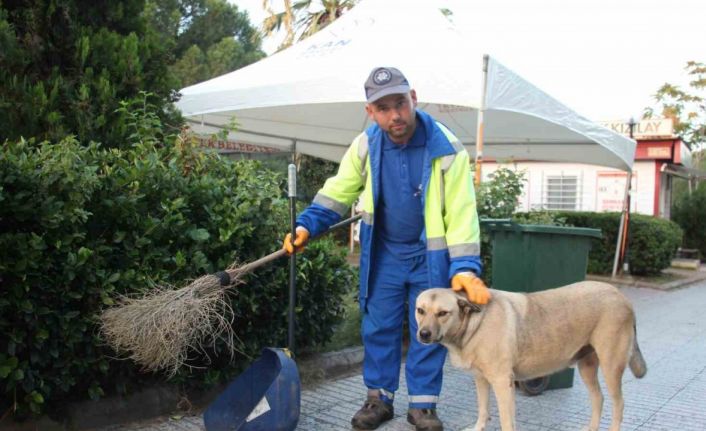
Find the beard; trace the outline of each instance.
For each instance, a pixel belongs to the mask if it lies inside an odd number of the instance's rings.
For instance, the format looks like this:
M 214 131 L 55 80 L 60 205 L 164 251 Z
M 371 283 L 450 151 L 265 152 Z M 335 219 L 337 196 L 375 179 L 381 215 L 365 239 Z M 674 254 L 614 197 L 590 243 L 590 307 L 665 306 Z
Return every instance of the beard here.
M 405 138 L 403 137 L 411 138 L 411 133 L 413 130 L 413 126 L 403 121 L 401 122 L 391 124 L 387 131 L 390 137 L 395 138 Z

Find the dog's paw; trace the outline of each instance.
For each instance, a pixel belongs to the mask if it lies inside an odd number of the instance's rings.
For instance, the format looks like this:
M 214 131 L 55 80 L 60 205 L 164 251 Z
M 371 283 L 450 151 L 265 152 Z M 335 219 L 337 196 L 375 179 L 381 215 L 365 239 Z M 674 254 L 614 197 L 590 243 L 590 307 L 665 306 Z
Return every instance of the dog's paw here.
M 484 431 L 486 430 L 486 426 L 488 421 L 479 421 L 471 428 L 467 428 L 467 430 L 465 431 Z
M 485 425 L 481 426 L 480 427 L 477 423 L 475 426 L 463 428 L 461 431 L 485 431 L 486 429 Z

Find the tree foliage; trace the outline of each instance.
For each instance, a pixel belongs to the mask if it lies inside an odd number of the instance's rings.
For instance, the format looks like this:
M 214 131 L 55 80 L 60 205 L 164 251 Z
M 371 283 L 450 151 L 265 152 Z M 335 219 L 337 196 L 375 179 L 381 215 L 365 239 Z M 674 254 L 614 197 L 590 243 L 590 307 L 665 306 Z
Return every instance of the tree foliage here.
M 700 149 L 706 142 L 706 64 L 694 61 L 688 61 L 685 69 L 691 80 L 686 89 L 677 85 L 666 83 L 662 85 L 654 96 L 655 100 L 659 106 L 646 108 L 644 115 L 648 118 L 654 115 L 656 111 L 663 116 L 674 120 L 676 133 L 693 149 Z
M 672 216 L 675 222 L 679 224 L 684 231 L 684 245 L 686 248 L 699 249 L 702 259 L 706 258 L 706 223 L 704 220 L 704 214 L 706 214 L 706 182 L 702 182 L 692 193 L 684 194 L 677 200 L 672 208 Z
M 131 0 L 118 2 L 67 0 L 4 1 L 0 1 L 0 111 L 0 141 L 32 137 L 57 143 L 70 134 L 84 144 L 94 140 L 108 147 L 123 147 L 128 141 L 120 108 L 120 101 L 139 100 L 141 91 L 151 92 L 164 126 L 179 129 L 179 119 L 172 105 L 181 87 L 231 71 L 264 57 L 257 31 L 250 24 L 247 14 L 225 0 Z
M 261 38 L 259 32 L 251 24 L 247 13 L 239 10 L 237 6 L 224 0 L 147 0 L 146 13 L 152 25 L 163 34 L 165 39 L 173 44 L 174 63 L 171 69 L 177 79 L 180 88 L 229 72 L 252 63 L 264 57 L 261 47 Z
M 285 37 L 279 48 L 280 50 L 288 47 L 297 41 L 305 39 L 333 22 L 356 4 L 358 0 L 320 0 L 316 2 L 312 0 L 300 0 L 293 3 L 289 0 L 284 0 L 284 10 L 276 13 L 271 7 L 271 0 L 263 0 L 263 6 L 269 15 L 263 23 L 263 33 L 267 36 L 284 29 Z
M 167 69 L 170 59 L 168 47 L 163 46 L 154 30 L 148 26 L 143 18 L 144 1 L 100 2 L 35 0 L 31 1 L 4 1 L 0 10 L 0 108 L 3 112 L 0 121 L 1 138 L 15 140 L 23 136 L 58 141 L 71 133 L 81 142 L 100 141 L 109 146 L 120 146 L 124 139 L 123 129 L 119 126 L 120 116 L 116 112 L 120 100 L 131 100 L 142 90 L 147 89 L 154 94 L 166 118 L 169 104 L 174 100 L 175 83 Z

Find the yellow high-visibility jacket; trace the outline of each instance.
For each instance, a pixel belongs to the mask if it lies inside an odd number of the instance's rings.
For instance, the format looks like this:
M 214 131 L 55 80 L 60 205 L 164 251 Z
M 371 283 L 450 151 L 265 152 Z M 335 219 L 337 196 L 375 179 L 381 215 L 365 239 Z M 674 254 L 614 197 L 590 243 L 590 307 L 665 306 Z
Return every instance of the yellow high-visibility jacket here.
M 451 277 L 461 271 L 472 271 L 480 276 L 482 268 L 480 257 L 480 233 L 472 177 L 469 167 L 469 156 L 463 146 L 450 130 L 427 114 L 417 110 L 417 121 L 422 121 L 427 132 L 422 178 L 422 203 L 424 210 L 424 229 L 421 240 L 426 244 L 429 287 L 449 287 Z M 374 124 L 355 138 L 345 154 L 336 175 L 328 179 L 311 204 L 297 219 L 297 224 L 307 228 L 312 236 L 319 234 L 348 214 L 353 203 L 360 197 L 363 217 L 360 232 L 361 253 L 360 258 L 360 307 L 364 307 L 368 292 L 368 284 L 371 268 L 374 264 L 373 247 L 375 209 L 380 194 L 381 156 L 383 130 Z

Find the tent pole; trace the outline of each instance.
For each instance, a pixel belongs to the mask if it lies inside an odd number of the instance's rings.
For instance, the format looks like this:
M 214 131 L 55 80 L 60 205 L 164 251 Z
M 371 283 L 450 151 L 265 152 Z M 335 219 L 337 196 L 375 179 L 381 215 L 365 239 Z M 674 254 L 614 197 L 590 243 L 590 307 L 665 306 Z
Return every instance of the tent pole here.
M 631 199 L 631 186 L 632 170 L 628 175 L 628 192 L 626 195 L 626 205 L 625 220 L 623 228 L 623 239 L 621 247 L 620 256 L 620 265 L 619 270 L 624 272 L 629 270 L 629 262 L 627 257 L 627 253 L 629 249 L 629 243 L 630 221 L 631 217 L 630 213 Z
M 619 264 L 623 256 L 621 256 L 621 250 L 624 250 L 624 246 L 623 241 L 627 241 L 627 233 L 624 225 L 628 222 L 629 202 L 628 200 L 632 176 L 632 170 L 628 170 L 623 206 L 619 227 L 613 266 L 612 273 L 612 278 L 616 277 Z
M 476 145 L 475 172 L 474 183 L 476 188 L 480 186 L 481 180 L 482 159 L 483 155 L 484 125 L 484 116 L 487 82 L 489 57 L 486 53 L 483 57 L 482 90 L 479 111 L 478 109 L 477 124 Z

